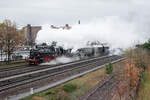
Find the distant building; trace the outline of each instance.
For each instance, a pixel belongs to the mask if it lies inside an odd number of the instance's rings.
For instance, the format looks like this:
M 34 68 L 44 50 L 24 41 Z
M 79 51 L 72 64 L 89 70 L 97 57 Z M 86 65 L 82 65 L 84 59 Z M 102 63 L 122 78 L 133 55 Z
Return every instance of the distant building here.
M 72 28 L 73 27 L 69 26 L 69 24 L 64 25 L 66 26 L 62 26 L 58 27 L 53 25 L 51 25 L 51 29 L 61 29 L 68 30 Z
M 29 23 L 27 26 L 23 27 L 23 31 L 25 36 L 25 45 L 33 46 L 35 44 L 35 40 L 38 32 L 41 30 L 41 26 L 31 26 Z
M 51 25 L 51 28 L 54 29 L 59 29 L 61 28 L 53 25 Z
M 23 32 L 25 36 L 25 45 L 30 46 L 31 46 L 35 45 L 35 41 L 37 34 L 41 29 L 41 26 L 31 26 L 29 23 L 27 26 L 23 27 Z M 65 26 L 61 26 L 59 27 L 52 25 L 49 27 L 52 29 L 57 29 L 70 30 L 72 27 L 67 24 Z

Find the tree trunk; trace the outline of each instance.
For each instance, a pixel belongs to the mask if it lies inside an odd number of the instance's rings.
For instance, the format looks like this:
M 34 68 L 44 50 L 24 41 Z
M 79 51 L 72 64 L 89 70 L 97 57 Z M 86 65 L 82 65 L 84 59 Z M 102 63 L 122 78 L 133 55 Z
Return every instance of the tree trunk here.
M 8 60 L 7 62 L 9 63 L 10 61 L 10 40 L 8 40 L 8 48 L 7 48 Z
M 1 62 L 2 60 L 2 55 L 3 57 L 2 52 L 2 46 L 1 49 Z

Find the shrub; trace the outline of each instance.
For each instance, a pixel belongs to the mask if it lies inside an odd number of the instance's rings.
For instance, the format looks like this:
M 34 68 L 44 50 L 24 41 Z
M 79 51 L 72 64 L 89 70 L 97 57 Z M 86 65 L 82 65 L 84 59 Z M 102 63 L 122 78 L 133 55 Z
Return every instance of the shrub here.
M 112 63 L 108 63 L 110 64 L 106 65 L 105 69 L 106 73 L 107 74 L 111 74 L 113 70 L 113 66 Z
M 69 84 L 65 84 L 62 88 L 65 92 L 69 93 L 75 91 L 77 89 L 77 85 L 72 83 L 67 83 Z
M 141 79 L 140 79 L 142 84 L 143 86 L 145 82 L 147 77 L 146 76 L 146 72 L 142 72 L 141 75 Z
M 140 68 L 144 70 L 150 65 L 149 58 L 150 60 L 150 55 L 148 51 L 144 49 L 138 48 L 134 49 L 130 49 L 126 51 L 126 54 L 129 59 L 134 60 L 134 62 L 136 66 L 136 67 Z
M 122 75 L 124 79 L 125 80 L 129 82 L 130 86 L 130 88 L 132 88 L 136 86 L 138 82 L 139 78 L 140 72 L 139 68 L 135 66 L 135 64 L 134 60 L 130 60 L 130 62 L 129 64 L 129 60 L 128 60 L 123 70 L 123 75 Z

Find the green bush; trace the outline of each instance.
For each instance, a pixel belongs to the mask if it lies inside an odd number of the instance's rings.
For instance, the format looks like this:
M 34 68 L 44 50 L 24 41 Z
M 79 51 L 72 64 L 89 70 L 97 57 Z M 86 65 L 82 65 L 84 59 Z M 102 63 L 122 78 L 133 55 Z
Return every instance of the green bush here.
M 150 39 L 141 46 L 144 48 L 150 50 Z
M 144 84 L 145 83 L 147 79 L 146 74 L 146 72 L 142 72 L 141 74 L 141 78 L 140 79 L 143 86 Z
M 106 73 L 107 74 L 111 74 L 113 70 L 113 66 L 112 63 L 108 63 L 110 64 L 106 65 L 105 69 Z
M 75 91 L 77 89 L 77 85 L 72 83 L 67 83 L 69 84 L 65 84 L 62 88 L 65 92 L 69 93 Z

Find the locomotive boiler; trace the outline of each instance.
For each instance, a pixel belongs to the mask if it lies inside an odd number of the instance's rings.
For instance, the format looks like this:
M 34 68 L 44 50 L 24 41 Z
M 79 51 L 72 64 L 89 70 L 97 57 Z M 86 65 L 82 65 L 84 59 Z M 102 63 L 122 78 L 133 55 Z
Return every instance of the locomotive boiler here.
M 48 62 L 60 56 L 67 55 L 65 56 L 69 55 L 70 52 L 71 54 L 71 49 L 64 49 L 64 48 L 60 46 L 48 45 L 36 45 L 36 46 L 35 48 L 30 50 L 30 55 L 28 59 L 25 60 L 31 65 L 32 64 L 36 65 L 42 63 Z

